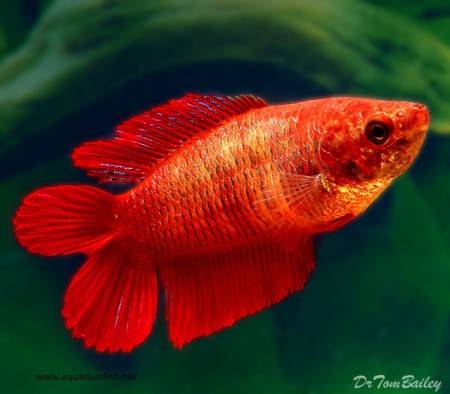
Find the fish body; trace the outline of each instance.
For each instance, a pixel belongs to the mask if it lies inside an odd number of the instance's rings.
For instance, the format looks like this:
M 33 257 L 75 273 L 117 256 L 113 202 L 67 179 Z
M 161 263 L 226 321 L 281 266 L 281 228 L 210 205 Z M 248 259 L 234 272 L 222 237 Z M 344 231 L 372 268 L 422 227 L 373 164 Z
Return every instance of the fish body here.
M 164 290 L 167 306 L 166 313 L 171 341 L 179 347 L 197 337 L 207 335 L 280 300 L 303 287 L 314 266 L 314 234 L 338 229 L 365 210 L 393 180 L 407 169 L 418 153 L 429 123 L 428 110 L 422 104 L 346 97 L 322 99 L 275 106 L 251 96 L 231 97 L 187 95 L 129 120 L 119 126 L 115 137 L 109 140 L 86 143 L 74 151 L 74 163 L 103 182 L 138 183 L 117 197 L 91 186 L 60 186 L 40 189 L 26 197 L 14 221 L 16 237 L 31 252 L 49 255 L 83 252 L 89 256 L 87 261 L 73 279 L 66 294 L 63 315 L 75 336 L 84 338 L 86 346 L 93 346 L 100 351 L 129 351 L 149 336 L 156 314 L 158 281 Z

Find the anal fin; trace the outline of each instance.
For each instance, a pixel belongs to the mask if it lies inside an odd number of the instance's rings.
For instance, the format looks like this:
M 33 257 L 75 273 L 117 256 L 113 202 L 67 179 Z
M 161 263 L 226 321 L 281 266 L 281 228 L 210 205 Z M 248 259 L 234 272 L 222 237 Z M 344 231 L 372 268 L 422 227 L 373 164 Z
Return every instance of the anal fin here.
M 213 253 L 185 256 L 167 264 L 159 270 L 167 301 L 166 317 L 169 325 L 169 337 L 176 347 L 180 347 L 198 337 L 208 335 L 232 324 L 241 318 L 254 313 L 281 300 L 288 295 L 303 288 L 314 266 L 314 249 L 312 239 L 309 237 L 304 239 L 294 248 L 290 246 L 286 248 L 270 239 L 266 239 L 236 247 L 229 247 L 225 250 L 218 250 Z

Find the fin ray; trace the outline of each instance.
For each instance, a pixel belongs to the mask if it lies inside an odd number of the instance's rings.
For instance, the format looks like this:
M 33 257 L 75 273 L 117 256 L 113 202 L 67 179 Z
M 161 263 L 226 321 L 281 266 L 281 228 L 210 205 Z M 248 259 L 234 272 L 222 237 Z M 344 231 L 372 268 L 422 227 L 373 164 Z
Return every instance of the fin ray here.
M 39 189 L 24 198 L 22 206 L 18 210 L 13 222 L 15 229 L 15 234 L 20 243 L 31 252 L 49 256 L 82 252 L 87 253 L 99 247 L 110 239 L 113 235 L 111 226 L 113 217 L 114 196 L 102 190 L 89 186 L 76 186 L 64 186 L 47 187 Z
M 91 254 L 88 260 L 73 278 L 66 293 L 63 314 L 68 328 L 72 329 L 74 337 L 83 338 L 87 347 L 94 347 L 98 351 L 105 351 L 114 352 L 121 351 L 128 352 L 145 340 L 150 333 L 156 316 L 157 294 L 156 274 L 150 263 L 134 253 L 128 253 L 125 241 L 114 240 Z
M 286 248 L 268 239 L 257 242 L 253 245 L 243 245 L 238 248 L 222 250 L 212 254 L 203 254 L 177 259 L 159 270 L 161 281 L 166 293 L 167 305 L 166 315 L 169 325 L 169 336 L 176 347 L 180 347 L 195 338 L 207 335 L 228 326 L 243 317 L 255 313 L 263 308 L 279 301 L 288 295 L 302 288 L 314 266 L 314 249 L 311 237 L 307 237 L 294 249 L 290 246 Z
M 247 112 L 251 109 L 263 107 L 268 105 L 261 99 L 253 96 L 241 96 L 235 97 L 189 94 L 178 100 L 173 100 L 166 104 L 129 119 L 118 127 L 114 138 L 105 141 L 89 142 L 74 150 L 72 157 L 76 165 L 86 170 L 88 175 L 97 177 L 101 183 L 106 182 L 115 183 L 138 182 L 145 178 L 160 159 L 195 135 L 216 126 L 227 118 Z

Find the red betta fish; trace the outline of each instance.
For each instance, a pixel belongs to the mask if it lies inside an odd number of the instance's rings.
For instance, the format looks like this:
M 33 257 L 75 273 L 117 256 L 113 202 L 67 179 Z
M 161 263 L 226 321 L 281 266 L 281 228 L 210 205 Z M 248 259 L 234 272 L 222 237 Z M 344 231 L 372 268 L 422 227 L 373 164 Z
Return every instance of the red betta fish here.
M 313 236 L 318 233 L 336 230 L 364 211 L 391 182 L 408 168 L 418 153 L 429 123 L 429 112 L 422 104 L 346 97 L 314 100 L 284 105 L 269 106 L 261 99 L 251 96 L 230 97 L 190 94 L 130 119 L 119 126 L 113 139 L 83 144 L 73 152 L 74 163 L 102 182 L 133 183 L 134 187 L 118 196 L 94 187 L 68 185 L 42 188 L 25 197 L 14 221 L 16 238 L 31 252 L 51 256 L 81 252 L 87 254 L 87 261 L 73 278 L 66 293 L 63 315 L 74 336 L 84 339 L 86 346 L 101 351 L 130 351 L 149 337 L 155 318 L 159 283 L 165 294 L 170 339 L 178 348 L 197 337 L 208 335 L 266 307 L 303 288 L 314 265 Z

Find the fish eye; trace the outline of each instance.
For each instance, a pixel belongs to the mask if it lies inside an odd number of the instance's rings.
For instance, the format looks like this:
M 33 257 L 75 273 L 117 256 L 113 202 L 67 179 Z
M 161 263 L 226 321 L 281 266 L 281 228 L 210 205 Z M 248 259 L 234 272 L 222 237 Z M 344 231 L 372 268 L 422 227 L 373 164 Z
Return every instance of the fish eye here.
M 379 121 L 370 121 L 366 126 L 365 132 L 368 140 L 376 145 L 381 145 L 385 143 L 388 139 L 390 135 L 390 127 L 384 123 Z

